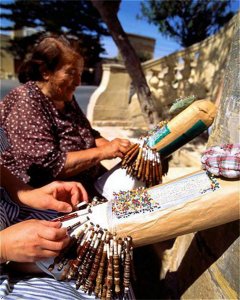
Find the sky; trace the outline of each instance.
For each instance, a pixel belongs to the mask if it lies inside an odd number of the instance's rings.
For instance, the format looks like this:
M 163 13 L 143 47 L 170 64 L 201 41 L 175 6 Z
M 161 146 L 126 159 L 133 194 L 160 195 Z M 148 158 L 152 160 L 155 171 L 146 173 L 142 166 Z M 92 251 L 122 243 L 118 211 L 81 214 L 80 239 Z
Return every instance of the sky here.
M 140 3 L 141 1 L 145 2 L 148 0 L 122 0 L 120 6 L 118 17 L 120 21 L 125 32 L 128 33 L 137 34 L 153 38 L 156 40 L 154 55 L 154 59 L 160 58 L 176 51 L 181 50 L 181 46 L 172 39 L 165 37 L 158 31 L 157 26 L 150 24 L 145 20 L 137 20 L 136 15 L 141 13 Z M 111 37 L 105 37 L 101 40 L 105 46 L 107 54 L 103 56 L 108 57 L 113 57 L 117 56 L 118 51 L 116 46 L 114 42 Z M 231 4 L 231 8 L 235 11 L 239 10 L 240 4 L 240 0 L 232 0 Z M 217 0 L 215 1 L 221 1 Z
M 140 14 L 140 2 L 148 0 L 122 0 L 120 6 L 118 17 L 121 23 L 123 28 L 126 33 L 136 34 L 153 38 L 156 40 L 154 55 L 154 59 L 160 58 L 176 51 L 181 50 L 181 46 L 172 39 L 165 37 L 160 33 L 155 25 L 150 24 L 145 20 L 139 20 L 136 18 L 137 14 Z M 118 50 L 114 42 L 111 37 L 102 37 L 102 43 L 107 53 L 102 56 L 112 58 L 117 56 Z M 233 10 L 235 11 L 239 10 L 240 4 L 240 0 L 232 0 L 231 5 Z M 9 2 L 9 0 L 0 0 L 3 4 Z M 217 0 L 215 1 L 221 1 Z
M 181 46 L 171 39 L 162 36 L 155 25 L 150 25 L 147 21 L 143 20 L 137 20 L 136 16 L 140 13 L 140 0 L 122 0 L 119 11 L 118 16 L 123 28 L 126 33 L 138 34 L 144 36 L 150 37 L 155 39 L 156 41 L 154 54 L 154 58 L 159 58 L 181 49 Z M 113 57 L 117 56 L 118 51 L 116 46 L 114 42 L 111 37 L 105 37 L 101 40 L 105 46 L 107 52 L 106 57 Z

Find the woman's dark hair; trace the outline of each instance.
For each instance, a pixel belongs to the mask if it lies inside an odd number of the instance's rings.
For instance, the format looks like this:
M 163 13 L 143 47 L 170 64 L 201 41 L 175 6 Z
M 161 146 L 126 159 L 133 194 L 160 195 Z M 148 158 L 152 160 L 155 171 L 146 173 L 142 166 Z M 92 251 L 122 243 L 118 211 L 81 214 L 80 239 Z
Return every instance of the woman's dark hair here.
M 58 37 L 52 36 L 44 37 L 35 45 L 31 54 L 29 58 L 20 66 L 18 76 L 20 83 L 25 83 L 30 80 L 35 81 L 43 81 L 43 73 L 47 71 L 53 72 L 59 68 L 59 66 L 63 65 L 70 62 L 75 62 L 82 58 L 80 54 L 74 49 L 70 41 L 63 37 L 62 36 Z

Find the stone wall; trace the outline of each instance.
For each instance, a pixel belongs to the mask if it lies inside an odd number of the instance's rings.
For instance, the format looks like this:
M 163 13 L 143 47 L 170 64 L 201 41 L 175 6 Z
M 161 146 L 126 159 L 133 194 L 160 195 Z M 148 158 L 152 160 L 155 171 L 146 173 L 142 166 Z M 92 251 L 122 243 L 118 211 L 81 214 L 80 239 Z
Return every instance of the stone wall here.
M 223 82 L 223 89 L 222 96 L 219 107 L 219 111 L 215 119 L 210 137 L 208 142 L 208 146 L 219 145 L 225 143 L 240 143 L 240 119 L 239 115 L 240 109 L 240 14 L 238 14 L 238 17 L 233 35 L 231 48 L 229 54 Z
M 127 125 L 126 118 L 128 115 L 128 109 L 126 91 L 128 91 L 130 83 L 130 79 L 128 74 L 126 70 L 123 66 L 115 64 L 104 64 L 103 67 L 103 74 L 101 82 L 99 87 L 95 91 L 91 97 L 88 105 L 87 112 L 87 116 L 92 125 L 98 126 L 107 125 L 115 125 L 123 126 Z
M 230 47 L 233 31 L 234 20 L 235 16 L 226 26 L 215 35 L 182 51 L 176 52 L 160 59 L 148 61 L 142 64 L 145 75 L 150 88 L 156 100 L 156 106 L 161 115 L 165 118 L 170 104 L 177 98 L 194 94 L 198 99 L 209 98 L 214 101 L 217 94 L 224 70 Z M 129 105 L 129 96 L 131 80 L 124 66 L 108 64 L 103 66 L 103 75 L 101 83 L 99 87 L 91 97 L 87 115 L 92 124 L 98 126 L 107 125 L 111 125 L 133 127 L 144 127 L 146 124 L 142 116 L 138 100 L 136 94 Z
M 141 249 L 136 249 L 136 269 L 138 280 L 141 284 L 136 284 L 137 299 L 239 299 L 240 295 L 240 260 L 239 253 L 240 247 L 239 228 L 239 221 L 234 221 L 226 224 L 194 233 L 180 236 L 175 239 L 147 246 Z M 223 90 L 217 115 L 214 121 L 210 137 L 208 142 L 208 146 L 218 145 L 226 143 L 239 143 L 240 107 L 240 35 L 239 18 L 235 25 L 231 46 L 223 82 Z M 145 269 L 148 273 L 148 282 L 143 284 L 144 278 L 142 274 L 146 274 Z
M 15 74 L 14 68 L 14 64 L 13 55 L 6 50 L 5 49 L 9 44 L 10 37 L 7 35 L 1 34 L 0 37 L 1 41 L 0 50 L 0 78 L 3 79 L 9 79 L 14 78 Z

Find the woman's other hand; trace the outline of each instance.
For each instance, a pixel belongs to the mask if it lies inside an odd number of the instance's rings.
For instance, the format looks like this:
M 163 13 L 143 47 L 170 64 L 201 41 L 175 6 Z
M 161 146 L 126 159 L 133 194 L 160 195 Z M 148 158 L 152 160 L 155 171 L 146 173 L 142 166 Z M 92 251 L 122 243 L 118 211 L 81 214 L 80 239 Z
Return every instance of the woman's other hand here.
M 51 209 L 55 210 L 59 212 L 71 212 L 73 209 L 79 202 L 84 201 L 88 202 L 88 198 L 87 193 L 82 184 L 75 182 L 69 182 L 55 181 L 38 189 L 30 190 L 23 190 L 18 193 L 19 200 L 24 204 L 29 206 L 33 208 L 46 210 L 47 209 Z
M 131 145 L 131 143 L 129 140 L 125 139 L 116 138 L 114 139 L 108 143 L 100 147 L 102 150 L 103 155 L 104 159 L 108 159 L 117 158 L 115 157 L 123 158 L 125 153 L 127 152 Z
M 96 147 L 78 151 L 68 152 L 64 168 L 62 170 L 58 175 L 58 178 L 64 178 L 68 177 L 75 176 L 81 172 L 86 170 L 98 164 L 103 160 L 107 159 L 111 159 L 119 157 L 119 158 L 123 158 L 125 153 L 127 152 L 131 145 L 130 141 L 126 139 L 116 138 L 111 141 L 109 141 L 103 138 L 98 138 L 100 139 L 96 139 Z
M 2 262 L 10 260 L 10 261 L 23 262 L 33 262 L 39 260 L 45 259 L 59 255 L 60 251 L 68 245 L 70 238 L 67 234 L 66 228 L 61 228 L 61 222 L 54 222 L 39 220 L 27 220 L 11 226 L 5 229 L 0 232 L 1 258 Z

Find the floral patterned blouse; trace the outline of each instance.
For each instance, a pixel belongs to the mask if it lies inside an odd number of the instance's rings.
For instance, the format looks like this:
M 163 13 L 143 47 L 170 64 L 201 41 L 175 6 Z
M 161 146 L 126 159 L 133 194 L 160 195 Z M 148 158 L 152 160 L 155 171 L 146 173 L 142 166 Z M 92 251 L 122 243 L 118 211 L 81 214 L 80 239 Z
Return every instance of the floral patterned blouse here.
M 75 100 L 66 104 L 64 113 L 57 110 L 51 100 L 43 94 L 38 86 L 31 81 L 12 90 L 0 103 L 0 125 L 5 131 L 11 146 L 1 155 L 1 162 L 14 174 L 25 182 L 37 186 L 48 183 L 58 175 L 64 166 L 67 152 L 88 149 L 96 146 L 95 142 L 95 138 L 101 137 L 99 133 L 93 129 Z M 80 174 L 92 177 L 96 172 L 96 168 L 94 167 Z

